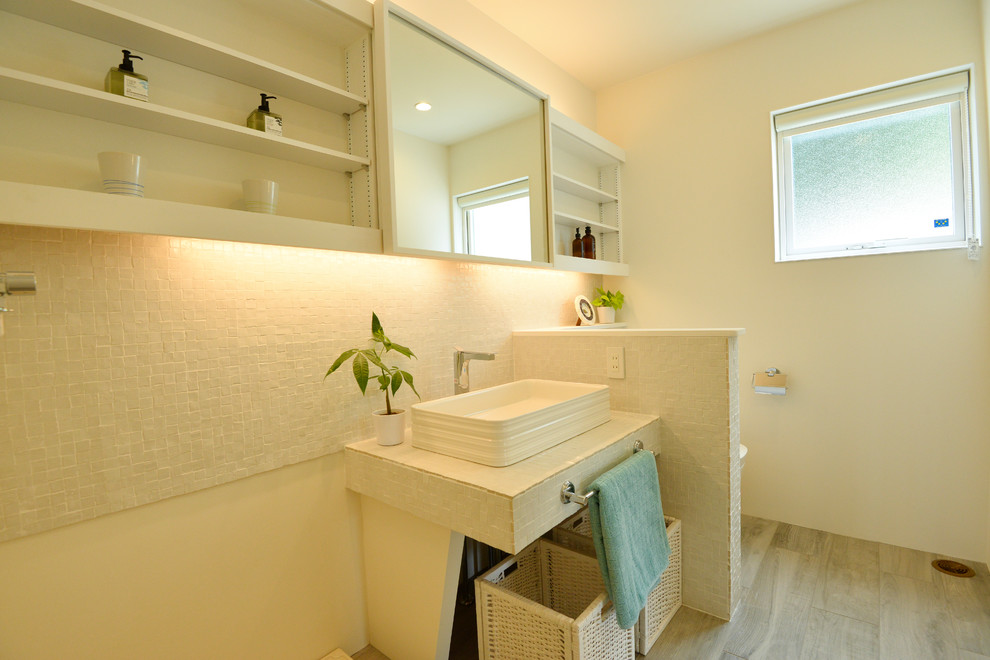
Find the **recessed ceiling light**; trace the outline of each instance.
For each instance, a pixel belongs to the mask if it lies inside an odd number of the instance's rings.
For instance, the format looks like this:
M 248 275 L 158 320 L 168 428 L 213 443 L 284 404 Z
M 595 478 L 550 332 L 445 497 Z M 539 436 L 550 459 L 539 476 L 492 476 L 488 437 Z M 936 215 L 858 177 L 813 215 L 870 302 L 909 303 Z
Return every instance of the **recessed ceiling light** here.
M 419 111 L 425 112 L 431 110 L 432 106 L 430 103 L 423 101 L 415 104 L 415 109 Z

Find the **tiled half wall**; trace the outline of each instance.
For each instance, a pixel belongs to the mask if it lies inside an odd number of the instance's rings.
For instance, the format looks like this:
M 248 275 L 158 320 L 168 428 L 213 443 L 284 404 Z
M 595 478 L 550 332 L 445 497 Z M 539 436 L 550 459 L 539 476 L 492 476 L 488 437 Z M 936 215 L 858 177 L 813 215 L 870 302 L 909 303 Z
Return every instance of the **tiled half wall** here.
M 547 378 L 609 385 L 612 409 L 660 416 L 660 485 L 665 514 L 682 520 L 682 572 L 684 605 L 727 619 L 739 595 L 734 589 L 741 565 L 739 538 L 740 511 L 738 357 L 737 336 L 636 336 L 643 333 L 615 331 L 608 334 L 575 330 L 551 335 L 517 333 L 514 337 L 515 378 Z M 610 347 L 624 348 L 625 379 L 611 379 L 606 376 L 606 349 Z
M 348 369 L 322 381 L 330 362 L 344 349 L 365 344 L 374 310 L 392 339 L 412 348 L 419 358 L 407 365 L 424 400 L 452 394 L 454 346 L 498 353 L 495 362 L 472 362 L 472 387 L 484 387 L 512 380 L 512 330 L 573 324 L 575 294 L 590 295 L 601 277 L 546 270 L 139 235 L 0 225 L 0 270 L 29 270 L 38 274 L 38 294 L 3 301 L 16 311 L 3 315 L 7 333 L 0 340 L 0 540 L 18 537 L 193 491 L 341 450 L 345 444 L 373 435 L 369 413 L 385 406 L 379 391 L 362 398 Z M 416 401 L 406 388 L 397 397 L 400 407 Z

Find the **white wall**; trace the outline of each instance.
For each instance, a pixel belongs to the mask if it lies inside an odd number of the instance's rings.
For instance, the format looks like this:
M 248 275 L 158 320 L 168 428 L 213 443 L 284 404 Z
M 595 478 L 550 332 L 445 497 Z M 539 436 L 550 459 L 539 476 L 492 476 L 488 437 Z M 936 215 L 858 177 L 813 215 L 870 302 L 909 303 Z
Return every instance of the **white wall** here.
M 600 93 L 598 131 L 628 150 L 624 182 L 625 247 L 633 276 L 605 282 L 626 292 L 625 317 L 640 326 L 723 326 L 748 328 L 740 346 L 742 441 L 751 448 L 743 480 L 743 513 L 985 562 L 988 557 L 990 446 L 990 255 L 972 263 L 958 250 L 774 264 L 769 114 L 773 110 L 967 63 L 976 63 L 975 90 L 979 103 L 980 156 L 986 161 L 981 21 L 978 0 L 870 0 L 694 58 Z M 790 391 L 785 398 L 755 396 L 749 386 L 750 374 L 774 365 L 790 375 Z
M 547 201 L 542 187 L 533 186 L 533 182 L 542 181 L 545 175 L 545 168 L 541 150 L 532 149 L 533 142 L 542 142 L 541 115 L 534 115 L 452 145 L 449 149 L 450 161 L 450 186 L 452 195 L 458 195 L 479 190 L 527 176 L 530 182 L 530 242 L 534 261 L 547 261 L 546 216 Z
M 448 147 L 399 131 L 393 131 L 393 153 L 396 173 L 395 182 L 397 244 L 409 248 L 450 252 L 452 247 L 451 191 L 449 177 Z
M 984 89 L 990 89 L 990 42 L 987 41 L 990 39 L 990 0 L 981 0 L 981 10 L 984 53 Z M 988 520 L 987 529 L 987 555 L 990 556 L 990 520 Z M 990 238 L 985 232 L 984 237 L 984 245 Z M 988 475 L 987 481 L 990 482 L 990 475 Z M 988 512 L 990 512 L 990 505 L 988 505 Z
M 342 452 L 204 491 L 105 516 L 95 520 L 0 544 L 0 657 L 13 659 L 198 658 L 318 658 L 339 645 L 353 652 L 366 643 L 358 497 L 343 488 L 344 464 Z

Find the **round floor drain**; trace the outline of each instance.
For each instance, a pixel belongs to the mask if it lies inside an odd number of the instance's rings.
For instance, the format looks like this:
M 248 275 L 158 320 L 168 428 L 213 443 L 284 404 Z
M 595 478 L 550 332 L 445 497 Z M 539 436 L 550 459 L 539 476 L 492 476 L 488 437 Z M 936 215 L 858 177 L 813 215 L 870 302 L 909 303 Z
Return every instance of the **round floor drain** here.
M 955 561 L 944 559 L 932 561 L 932 566 L 938 570 L 949 575 L 960 577 L 972 577 L 976 574 L 973 569 L 966 565 Z

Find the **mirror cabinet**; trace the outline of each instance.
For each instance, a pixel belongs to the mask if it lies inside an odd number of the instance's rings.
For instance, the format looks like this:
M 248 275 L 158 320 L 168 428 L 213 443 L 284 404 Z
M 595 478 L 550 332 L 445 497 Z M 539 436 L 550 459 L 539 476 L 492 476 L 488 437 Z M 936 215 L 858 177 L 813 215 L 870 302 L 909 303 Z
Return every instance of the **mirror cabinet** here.
M 380 101 L 378 116 L 381 218 L 386 246 L 396 253 L 549 264 L 547 211 L 546 96 L 442 33 L 392 4 L 380 0 L 377 10 L 376 56 L 379 63 L 376 94 Z
M 277 3 L 185 0 L 0 0 L 0 110 L 6 119 L 0 140 L 0 223 L 143 233 L 361 252 L 403 254 L 619 274 L 629 272 L 621 262 L 619 188 L 622 151 L 549 107 L 548 96 L 387 0 L 326 0 Z M 140 153 L 145 173 L 145 199 L 103 194 L 96 154 L 107 150 Z M 103 91 L 103 78 L 124 47 L 145 58 L 135 69 L 149 78 L 149 99 L 137 100 Z M 240 184 L 247 179 L 272 179 L 281 186 L 275 214 L 247 212 Z M 259 92 L 276 96 L 273 110 L 284 116 L 281 136 L 246 128 L 244 119 L 258 105 Z M 600 247 L 595 260 L 573 258 L 567 248 L 575 230 L 591 227 Z

